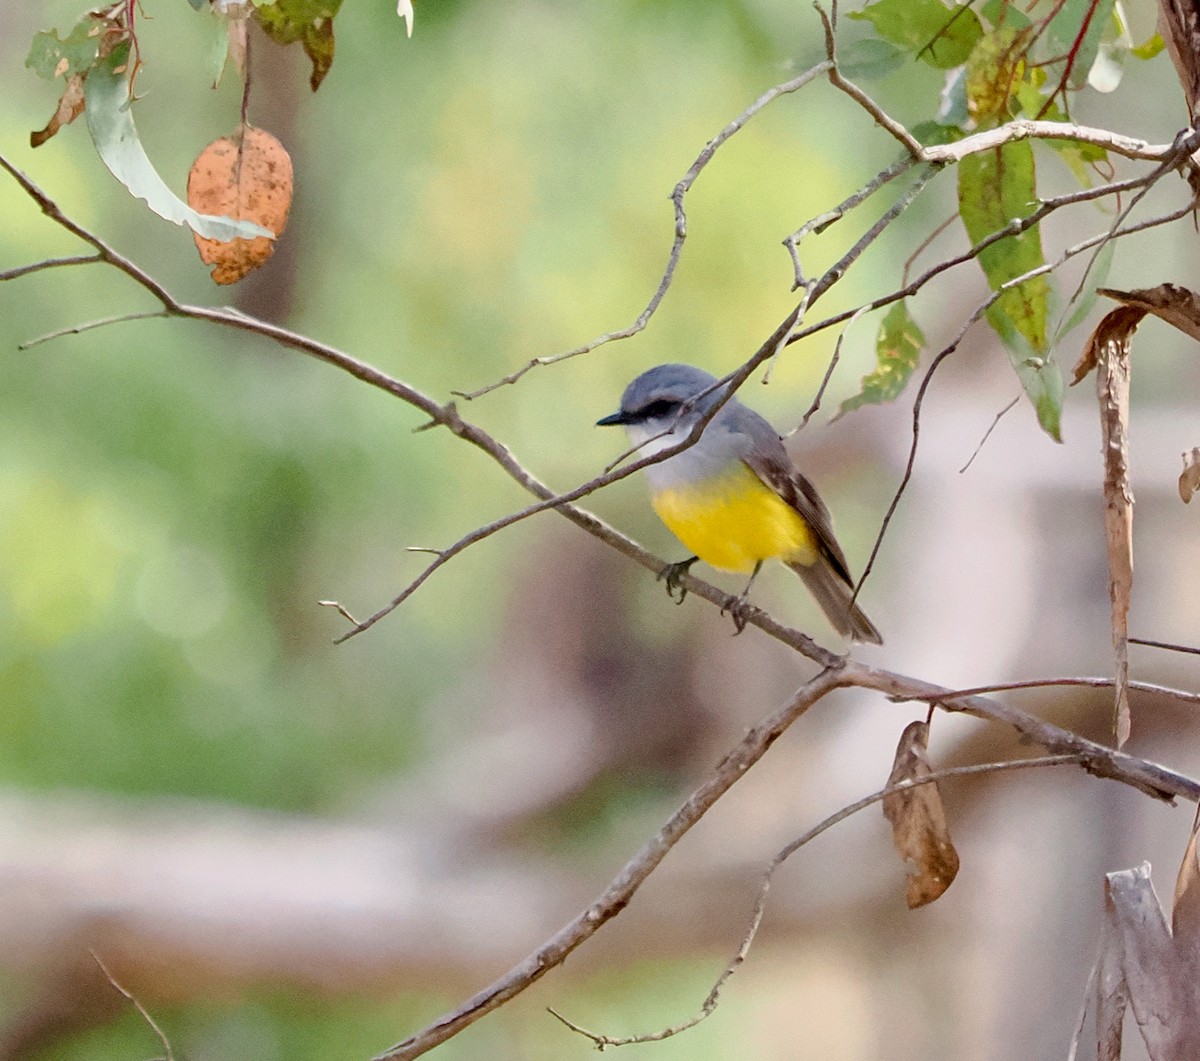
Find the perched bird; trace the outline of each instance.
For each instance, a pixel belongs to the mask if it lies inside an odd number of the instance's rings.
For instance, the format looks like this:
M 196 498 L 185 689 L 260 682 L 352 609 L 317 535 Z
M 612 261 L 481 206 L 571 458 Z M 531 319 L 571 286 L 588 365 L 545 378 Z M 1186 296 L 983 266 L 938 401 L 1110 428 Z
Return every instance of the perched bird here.
M 854 586 L 842 551 L 833 534 L 829 513 L 810 482 L 796 468 L 772 425 L 733 395 L 717 412 L 693 446 L 644 469 L 657 515 L 695 556 L 671 567 L 667 574 L 669 589 L 697 558 L 721 570 L 750 574 L 750 580 L 736 604 L 743 604 L 763 561 L 776 557 L 798 574 L 839 633 L 858 641 L 883 643 L 878 630 L 852 599 Z M 651 369 L 634 379 L 623 392 L 619 411 L 598 421 L 598 426 L 623 425 L 642 457 L 679 445 L 725 392 L 713 375 L 686 364 L 664 364 Z

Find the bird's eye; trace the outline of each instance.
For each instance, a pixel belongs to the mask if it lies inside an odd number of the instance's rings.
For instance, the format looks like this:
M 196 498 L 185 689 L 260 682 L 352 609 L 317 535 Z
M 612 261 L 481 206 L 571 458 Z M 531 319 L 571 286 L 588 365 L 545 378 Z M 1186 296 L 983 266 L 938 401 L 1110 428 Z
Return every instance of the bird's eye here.
M 652 402 L 639 410 L 639 415 L 647 419 L 655 419 L 668 416 L 677 411 L 680 403 L 667 399 L 660 399 Z

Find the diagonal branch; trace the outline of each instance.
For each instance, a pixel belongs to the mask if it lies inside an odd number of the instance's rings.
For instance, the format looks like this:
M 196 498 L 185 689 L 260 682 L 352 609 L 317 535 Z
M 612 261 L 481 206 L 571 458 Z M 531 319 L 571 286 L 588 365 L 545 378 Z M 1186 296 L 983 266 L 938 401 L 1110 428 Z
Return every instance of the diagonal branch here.
M 492 984 L 437 1021 L 379 1055 L 374 1061 L 405 1061 L 420 1056 L 525 990 L 566 958 L 628 904 L 642 884 L 684 834 L 763 756 L 777 738 L 811 706 L 841 684 L 838 669 L 829 667 L 799 689 L 788 704 L 751 729 L 715 770 L 631 859 L 591 905 L 546 942 Z

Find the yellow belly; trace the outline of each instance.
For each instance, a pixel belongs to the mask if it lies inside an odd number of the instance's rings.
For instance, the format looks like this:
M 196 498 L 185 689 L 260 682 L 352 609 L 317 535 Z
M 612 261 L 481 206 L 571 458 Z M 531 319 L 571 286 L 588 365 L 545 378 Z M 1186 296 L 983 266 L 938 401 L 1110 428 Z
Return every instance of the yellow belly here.
M 818 556 L 815 538 L 808 525 L 796 511 L 769 488 L 745 465 L 739 463 L 737 471 L 707 481 L 698 487 L 661 491 L 652 498 L 653 507 L 664 523 L 686 547 L 711 566 L 726 571 L 749 573 L 763 560 L 777 558 L 806 565 L 814 563 Z

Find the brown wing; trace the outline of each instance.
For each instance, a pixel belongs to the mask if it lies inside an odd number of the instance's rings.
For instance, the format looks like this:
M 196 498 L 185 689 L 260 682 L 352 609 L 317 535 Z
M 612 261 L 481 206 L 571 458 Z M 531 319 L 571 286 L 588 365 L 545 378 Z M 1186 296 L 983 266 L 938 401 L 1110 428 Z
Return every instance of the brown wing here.
M 778 493 L 808 524 L 814 533 L 820 550 L 838 576 L 848 585 L 853 586 L 846 559 L 833 533 L 830 514 L 813 486 L 792 463 L 781 441 L 775 436 L 777 448 L 759 445 L 742 459 L 766 485 Z

